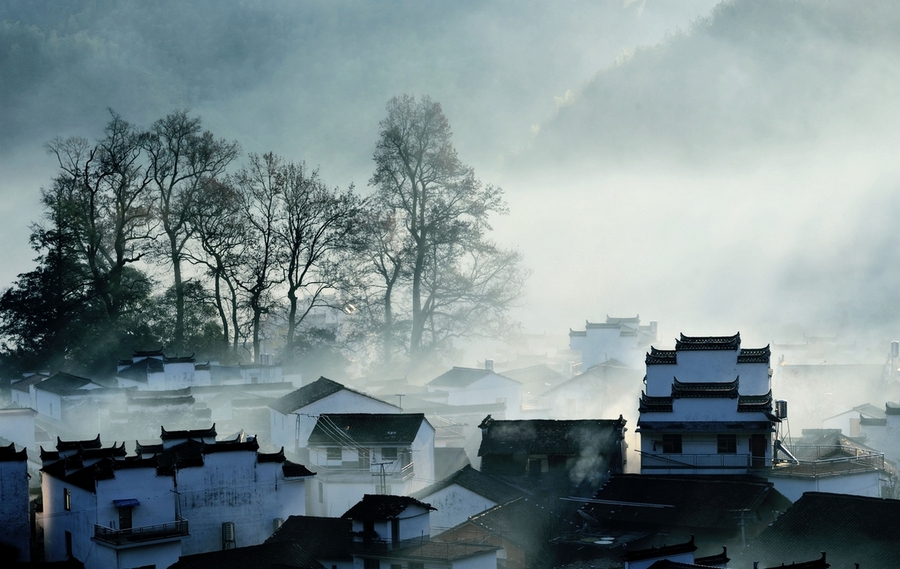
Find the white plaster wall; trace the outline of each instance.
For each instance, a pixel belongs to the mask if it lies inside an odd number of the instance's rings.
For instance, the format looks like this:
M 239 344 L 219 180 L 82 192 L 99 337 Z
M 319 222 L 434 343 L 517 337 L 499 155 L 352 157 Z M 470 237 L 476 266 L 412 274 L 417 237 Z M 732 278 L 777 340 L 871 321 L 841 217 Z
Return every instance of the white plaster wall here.
M 497 374 L 491 373 L 472 383 L 464 389 L 459 390 L 453 389 L 448 391 L 447 404 L 456 406 L 494 403 L 503 398 L 506 403 L 506 418 L 511 419 L 517 418 L 521 411 L 522 387 L 520 383 Z
M 93 526 L 97 522 L 96 513 L 96 496 L 92 493 L 65 483 L 44 473 L 42 479 L 43 504 L 44 510 L 43 514 L 45 557 L 46 561 L 61 561 L 66 559 L 65 540 L 65 531 L 72 532 L 73 556 L 87 563 L 92 546 Z M 71 509 L 66 511 L 64 507 L 64 491 L 67 487 L 71 494 Z
M 172 522 L 176 520 L 176 496 L 173 476 L 158 476 L 155 467 L 116 470 L 114 479 L 97 481 L 97 524 L 118 529 L 119 509 L 114 505 L 113 500 L 134 498 L 139 501 L 140 505 L 132 508 L 132 527 L 139 527 Z
M 399 523 L 399 540 L 407 540 L 415 538 L 428 537 L 430 534 L 430 512 L 424 508 L 415 505 L 411 505 L 398 515 Z M 389 537 L 388 539 L 392 538 L 390 531 L 390 525 L 388 525 L 386 533 Z
M 188 362 L 179 362 L 175 363 L 164 363 L 164 389 L 180 389 L 192 385 L 194 378 L 194 363 Z
M 896 463 L 900 461 L 900 416 L 896 415 L 887 415 L 886 425 L 882 426 L 870 425 L 860 425 L 861 433 L 865 438 L 866 445 L 871 447 L 885 454 L 885 459 Z
M 415 492 L 432 484 L 435 482 L 434 448 L 434 436 L 435 432 L 433 428 L 427 420 L 423 420 L 416 437 L 411 445 L 412 455 L 411 459 L 414 465 L 414 477 L 409 481 L 409 485 L 406 492 L 409 493 Z
M 472 491 L 457 485 L 453 484 L 420 499 L 438 509 L 430 514 L 432 536 L 445 531 L 465 521 L 470 517 L 497 505 L 496 503 Z
M 696 351 L 678 351 L 677 356 L 677 365 L 647 365 L 647 394 L 653 396 L 667 396 L 671 394 L 671 386 L 675 377 L 682 383 L 707 382 L 729 382 L 739 377 L 739 390 L 742 395 L 764 395 L 771 389 L 771 382 L 768 372 L 768 365 L 764 363 L 737 363 L 737 351 L 725 350 L 700 350 Z
M 29 391 L 27 392 L 16 389 L 11 389 L 11 400 L 16 404 L 22 407 L 30 408 L 34 408 L 35 405 L 33 397 L 33 386 L 29 386 Z
M 27 460 L 20 461 L 6 461 L 0 462 L 0 526 L 3 532 L 2 541 L 19 549 L 18 561 L 30 561 L 30 528 Z
M 61 399 L 59 395 L 40 389 L 35 389 L 35 409 L 41 414 L 61 422 L 62 420 Z
M 280 463 L 256 463 L 256 453 L 247 451 L 213 453 L 204 456 L 204 466 L 178 470 L 177 478 L 183 517 L 189 521 L 191 537 L 185 541 L 184 553 L 189 554 L 222 549 L 222 522 L 234 522 L 236 547 L 260 544 L 272 534 L 274 517 L 285 519 L 290 515 L 301 515 L 305 513 L 304 479 L 285 481 Z
M 640 366 L 643 358 L 643 351 L 637 348 L 639 337 L 631 335 L 621 336 L 621 328 L 586 328 L 584 336 L 570 336 L 570 349 L 582 352 L 582 371 L 611 359 L 615 359 L 629 366 L 636 367 Z
M 860 496 L 881 497 L 881 490 L 880 476 L 878 472 L 874 471 L 840 476 L 835 476 L 816 478 L 770 476 L 769 481 L 773 483 L 776 489 L 793 502 L 799 499 L 804 492 L 810 491 L 846 494 Z
M 174 541 L 135 548 L 117 550 L 118 558 L 117 569 L 128 569 L 153 565 L 158 569 L 164 569 L 175 563 L 182 554 L 182 541 Z M 105 569 L 109 565 L 99 565 Z

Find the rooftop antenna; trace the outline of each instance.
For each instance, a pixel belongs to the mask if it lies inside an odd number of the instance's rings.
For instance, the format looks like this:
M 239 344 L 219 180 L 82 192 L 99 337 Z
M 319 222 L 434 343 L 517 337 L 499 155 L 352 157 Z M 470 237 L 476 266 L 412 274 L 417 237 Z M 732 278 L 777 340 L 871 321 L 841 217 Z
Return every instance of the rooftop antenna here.
M 403 394 L 395 394 L 395 396 L 397 396 L 399 400 L 398 406 L 400 409 L 401 414 L 402 412 L 402 397 L 405 395 Z

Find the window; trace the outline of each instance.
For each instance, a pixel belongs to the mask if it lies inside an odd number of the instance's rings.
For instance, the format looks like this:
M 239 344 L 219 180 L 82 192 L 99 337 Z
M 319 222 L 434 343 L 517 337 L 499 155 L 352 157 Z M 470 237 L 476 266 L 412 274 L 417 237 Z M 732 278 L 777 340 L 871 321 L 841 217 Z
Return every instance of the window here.
M 69 558 L 73 557 L 73 540 L 72 535 L 69 531 L 65 531 L 65 546 L 66 554 Z
M 71 495 L 69 489 L 65 488 L 64 491 L 64 508 L 67 512 L 71 510 Z
M 390 461 L 396 460 L 398 455 L 396 447 L 386 447 L 382 449 L 381 455 L 383 460 L 392 460 Z
M 682 439 L 681 435 L 674 434 L 672 435 L 663 435 L 662 439 L 663 445 L 663 454 L 682 454 Z
M 364 558 L 363 561 L 363 569 L 379 569 L 380 563 L 378 559 Z
M 324 485 L 320 480 L 318 483 L 318 499 L 319 503 L 324 503 Z
M 326 452 L 326 456 L 328 461 L 338 461 L 342 460 L 342 449 L 339 447 L 327 447 Z
M 736 454 L 737 450 L 736 435 L 732 434 L 719 434 L 717 437 L 717 450 L 718 454 Z

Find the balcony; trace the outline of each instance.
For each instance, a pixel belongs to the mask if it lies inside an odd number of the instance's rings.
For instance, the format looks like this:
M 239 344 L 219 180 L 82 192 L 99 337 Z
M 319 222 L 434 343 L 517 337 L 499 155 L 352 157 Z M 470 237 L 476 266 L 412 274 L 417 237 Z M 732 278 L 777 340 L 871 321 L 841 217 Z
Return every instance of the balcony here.
M 785 462 L 777 464 L 767 474 L 771 475 L 795 477 L 817 478 L 875 471 L 885 471 L 891 468 L 885 464 L 884 454 L 855 447 L 824 445 L 792 445 L 790 451 L 797 458 L 797 462 Z
M 350 462 L 323 464 L 311 464 L 310 468 L 315 470 L 320 475 L 334 476 L 365 477 L 371 476 L 376 477 L 384 476 L 388 481 L 397 482 L 409 480 L 415 475 L 414 462 L 402 466 L 398 463 L 372 463 L 368 465 L 354 461 Z
M 755 457 L 749 454 L 655 454 L 638 451 L 641 457 L 641 471 L 650 471 L 661 474 L 687 473 L 691 471 L 729 471 L 735 473 L 742 471 L 746 472 L 753 468 L 761 468 L 770 467 L 772 462 L 770 457 Z
M 124 547 L 138 545 L 150 542 L 179 539 L 189 535 L 188 520 L 179 519 L 174 521 L 161 524 L 123 529 L 116 529 L 99 525 L 94 525 L 94 533 L 93 540 L 117 547 Z

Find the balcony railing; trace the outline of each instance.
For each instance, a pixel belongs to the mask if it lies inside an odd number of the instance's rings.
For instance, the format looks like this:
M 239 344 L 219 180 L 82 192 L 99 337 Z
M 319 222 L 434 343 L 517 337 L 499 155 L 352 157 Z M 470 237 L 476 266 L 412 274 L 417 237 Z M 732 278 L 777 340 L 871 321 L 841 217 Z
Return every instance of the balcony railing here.
M 683 472 L 687 470 L 747 470 L 753 468 L 771 467 L 771 457 L 755 457 L 749 454 L 654 454 L 638 451 L 641 457 L 641 468 L 662 472 Z
M 403 466 L 398 463 L 390 463 L 384 464 L 384 470 L 382 473 L 382 465 L 377 462 L 370 463 L 369 465 L 361 464 L 355 462 L 345 462 L 338 464 L 312 464 L 311 467 L 318 473 L 322 474 L 339 475 L 380 476 L 383 474 L 389 479 L 393 481 L 404 481 L 413 477 L 415 473 L 413 461 Z
M 189 530 L 188 521 L 184 519 L 179 519 L 174 521 L 161 524 L 124 529 L 116 529 L 99 525 L 94 525 L 94 539 L 103 542 L 118 546 L 127 545 L 178 537 L 189 536 Z

